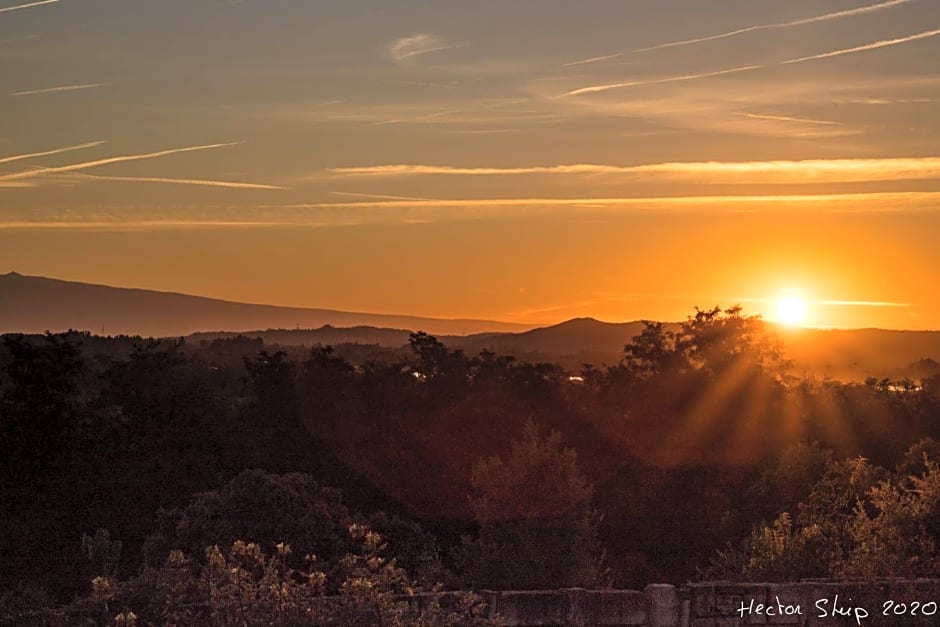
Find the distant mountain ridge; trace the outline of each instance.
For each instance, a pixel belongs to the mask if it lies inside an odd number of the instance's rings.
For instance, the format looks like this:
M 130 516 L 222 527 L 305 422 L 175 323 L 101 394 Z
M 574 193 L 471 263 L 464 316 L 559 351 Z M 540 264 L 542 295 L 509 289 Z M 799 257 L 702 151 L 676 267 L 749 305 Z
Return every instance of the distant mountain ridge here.
M 178 293 L 98 285 L 11 273 L 0 275 L 0 333 L 37 333 L 73 329 L 111 335 L 127 334 L 159 337 L 183 336 L 202 331 L 244 331 L 257 329 L 334 326 L 338 327 L 371 326 L 398 329 L 419 329 L 438 334 L 459 335 L 492 331 L 519 331 L 531 328 L 526 325 L 471 319 L 442 319 L 415 316 L 351 312 L 316 308 L 285 307 L 237 302 Z
M 785 357 L 793 362 L 793 375 L 861 381 L 870 376 L 896 378 L 909 377 L 915 380 L 940 372 L 940 332 L 872 329 L 849 329 L 845 330 L 784 328 L 768 323 L 769 332 L 777 334 L 783 346 Z M 623 348 L 643 330 L 643 322 L 608 323 L 591 318 L 578 318 L 555 325 L 514 333 L 485 333 L 462 336 L 436 335 L 447 347 L 462 349 L 471 356 L 484 349 L 525 359 L 557 362 L 575 371 L 587 362 L 596 366 L 617 364 L 623 356 Z M 252 337 L 261 337 L 267 345 L 295 346 L 334 345 L 345 343 L 400 348 L 407 345 L 409 331 L 394 329 L 324 327 L 319 329 L 250 331 L 243 334 Z M 196 334 L 194 340 L 237 335 L 233 333 L 219 334 Z
M 584 363 L 613 365 L 621 359 L 624 347 L 644 329 L 641 321 L 610 323 L 590 318 L 577 318 L 551 326 L 532 328 L 521 325 L 480 320 L 454 320 L 247 304 L 176 293 L 104 286 L 11 274 L 0 275 L 0 333 L 86 330 L 97 334 L 166 337 L 190 336 L 197 341 L 242 334 L 263 339 L 267 345 L 300 346 L 356 344 L 398 348 L 407 346 L 409 333 L 420 329 L 436 336 L 450 348 L 459 348 L 472 355 L 484 349 L 529 360 L 556 361 L 575 371 Z M 867 376 L 919 378 L 933 374 L 940 359 L 940 331 L 907 331 L 872 329 L 789 329 L 768 325 L 779 334 L 787 357 L 794 362 L 794 374 L 862 381 Z

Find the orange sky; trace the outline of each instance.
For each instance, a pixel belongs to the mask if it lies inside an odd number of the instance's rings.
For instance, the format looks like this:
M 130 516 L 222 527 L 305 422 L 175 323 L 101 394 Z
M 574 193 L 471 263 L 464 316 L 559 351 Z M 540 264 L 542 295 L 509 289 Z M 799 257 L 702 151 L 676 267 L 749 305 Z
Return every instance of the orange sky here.
M 787 2 L 652 0 L 547 4 L 539 0 L 456 2 L 354 0 L 347 2 L 164 1 L 157 3 L 64 0 L 0 3 L 0 271 L 184 292 L 244 301 L 447 317 L 476 317 L 541 324 L 587 315 L 607 320 L 682 319 L 696 306 L 733 305 L 772 318 L 779 295 L 795 291 L 808 301 L 808 325 L 940 329 L 940 248 L 932 241 L 940 231 L 940 72 L 940 4 L 929 0 L 795 0 Z

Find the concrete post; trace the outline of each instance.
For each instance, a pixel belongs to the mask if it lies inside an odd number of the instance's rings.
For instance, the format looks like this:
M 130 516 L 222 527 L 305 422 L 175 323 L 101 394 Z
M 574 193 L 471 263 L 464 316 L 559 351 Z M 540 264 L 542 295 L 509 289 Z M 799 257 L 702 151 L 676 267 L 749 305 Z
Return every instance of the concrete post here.
M 680 601 L 678 589 L 674 586 L 666 584 L 650 584 L 643 590 L 650 601 L 650 610 L 649 623 L 650 627 L 680 627 Z

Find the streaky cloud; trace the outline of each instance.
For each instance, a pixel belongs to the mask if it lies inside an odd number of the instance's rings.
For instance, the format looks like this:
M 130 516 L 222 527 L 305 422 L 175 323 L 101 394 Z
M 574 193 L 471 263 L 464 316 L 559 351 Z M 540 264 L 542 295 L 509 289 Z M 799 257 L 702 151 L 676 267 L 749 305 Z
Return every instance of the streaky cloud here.
M 791 116 L 784 116 L 739 112 L 737 115 L 753 119 L 790 122 L 807 124 L 837 126 L 842 123 L 828 120 L 821 120 L 795 117 Z
M 0 46 L 14 43 L 22 41 L 26 41 L 39 38 L 38 35 L 33 34 L 31 35 L 26 35 L 14 37 L 4 38 L 0 39 Z
M 927 179 L 940 177 L 940 157 L 904 157 L 874 159 L 831 159 L 736 162 L 671 162 L 625 166 L 604 164 L 571 164 L 498 168 L 494 167 L 463 167 L 411 164 L 400 164 L 331 168 L 327 172 L 335 175 L 357 177 L 391 177 L 436 175 L 453 176 L 538 175 L 645 175 L 713 182 L 724 176 L 724 182 L 767 183 L 789 183 L 852 182 Z
M 597 56 L 578 60 L 562 64 L 562 67 L 570 67 L 575 66 L 595 63 L 622 57 L 624 53 L 622 52 L 610 54 L 601 56 Z
M 940 35 L 940 29 L 935 29 L 899 38 L 879 41 L 850 48 L 842 49 L 799 58 L 787 60 L 781 63 L 782 65 L 798 63 L 813 60 L 829 58 L 844 55 L 887 47 L 930 38 Z
M 915 306 L 911 303 L 904 303 L 884 301 L 847 300 L 821 300 L 819 301 L 812 301 L 816 304 L 828 306 L 847 306 L 870 307 L 892 307 L 905 308 Z
M 7 7 L 0 8 L 0 13 L 8 12 L 44 5 L 55 3 L 61 0 L 40 0 L 35 2 Z
M 41 220 L 31 221 L 24 220 L 20 221 L 0 221 L 0 230 L 80 230 L 103 231 L 146 230 L 182 229 L 199 228 L 250 228 L 296 226 L 296 224 L 282 221 L 194 220 L 130 220 L 126 221 L 112 220 L 108 221 L 98 220 L 83 221 L 79 220 Z M 304 223 L 303 226 L 327 226 L 314 223 Z
M 53 93 L 77 91 L 101 87 L 107 85 L 107 83 L 91 83 L 87 84 L 81 84 L 60 86 L 21 91 L 12 93 L 9 95 L 16 97 Z
M 594 205 L 607 208 L 630 207 L 635 208 L 680 207 L 723 207 L 727 205 L 754 204 L 761 205 L 788 205 L 792 204 L 809 205 L 844 203 L 848 208 L 830 210 L 842 213 L 860 213 L 904 210 L 880 207 L 866 207 L 861 204 L 868 200 L 883 203 L 916 202 L 940 202 L 940 192 L 866 192 L 861 193 L 825 194 L 742 195 L 696 196 L 571 198 L 544 197 L 540 198 L 466 198 L 436 199 L 424 201 L 398 200 L 383 200 L 355 202 L 326 202 L 273 206 L 267 208 L 295 209 L 380 208 L 395 209 L 440 208 L 572 207 L 583 205 Z
M 755 65 L 732 68 L 696 74 L 678 76 L 652 80 L 624 82 L 584 87 L 567 92 L 562 96 L 574 96 L 605 91 L 622 88 L 700 79 L 745 71 L 792 64 L 835 57 L 898 45 L 934 37 L 940 35 L 940 28 L 898 38 L 878 41 L 849 48 L 836 50 L 762 65 Z
M 127 176 L 109 176 L 81 174 L 81 178 L 96 180 L 122 182 L 157 183 L 201 186 L 255 190 L 284 190 L 288 188 L 267 184 L 251 183 L 183 178 L 151 177 Z
M 592 93 L 602 92 L 614 89 L 686 81 L 718 76 L 758 69 L 766 66 L 756 65 L 749 65 L 702 73 L 684 75 L 659 79 L 614 83 L 584 87 L 567 92 L 563 96 L 575 96 Z
M 0 164 L 57 154 L 95 147 L 107 143 L 103 141 L 95 141 L 82 144 L 39 152 L 16 155 L 5 157 L 0 157 Z
M 400 38 L 390 43 L 387 48 L 388 52 L 395 61 L 399 63 L 411 58 L 427 54 L 434 52 L 464 47 L 466 44 L 447 44 L 439 37 L 435 35 L 426 33 L 420 33 Z
M 4 175 L 0 175 L 0 181 L 5 181 L 25 179 L 56 173 L 78 171 L 111 164 L 132 161 L 149 159 L 176 154 L 233 146 L 243 142 L 222 143 L 178 148 L 149 153 L 113 157 L 62 166 L 46 167 Z
M 334 195 L 352 197 L 387 200 L 429 201 L 432 201 L 436 199 L 422 197 L 415 197 L 398 195 L 384 194 L 376 194 L 357 192 L 334 191 L 330 191 L 330 194 Z
M 750 32 L 766 30 L 789 28 L 809 24 L 876 12 L 912 2 L 914 0 L 890 0 L 876 4 L 794 20 L 750 26 L 723 33 L 696 38 L 670 42 L 632 50 L 635 53 L 647 52 L 661 49 L 688 45 L 727 38 Z

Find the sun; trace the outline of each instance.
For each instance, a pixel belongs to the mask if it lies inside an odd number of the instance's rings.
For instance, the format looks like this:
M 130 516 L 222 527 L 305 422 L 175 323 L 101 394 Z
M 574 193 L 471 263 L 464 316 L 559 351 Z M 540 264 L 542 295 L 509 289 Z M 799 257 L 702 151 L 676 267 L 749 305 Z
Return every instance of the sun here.
M 807 312 L 807 304 L 805 300 L 799 296 L 787 295 L 782 297 L 777 301 L 776 310 L 776 317 L 777 321 L 783 324 L 794 326 L 800 325 L 805 321 Z

